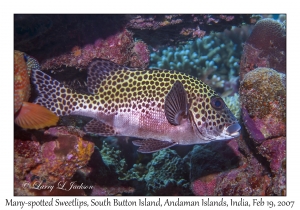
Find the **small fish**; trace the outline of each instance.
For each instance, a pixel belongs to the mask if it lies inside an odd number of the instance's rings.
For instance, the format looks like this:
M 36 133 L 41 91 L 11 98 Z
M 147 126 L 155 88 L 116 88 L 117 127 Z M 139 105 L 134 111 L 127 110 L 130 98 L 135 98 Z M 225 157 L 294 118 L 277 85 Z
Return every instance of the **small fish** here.
M 33 58 L 29 56 L 22 52 L 15 50 L 14 53 L 14 107 L 15 123 L 21 127 L 27 129 L 38 129 L 54 125 L 56 124 L 59 118 L 49 110 L 37 104 L 27 102 L 30 96 L 30 74 L 32 69 L 40 68 L 38 62 Z
M 139 146 L 138 151 L 144 153 L 149 153 L 173 146 L 177 144 L 184 145 L 207 143 L 216 140 L 230 139 L 239 136 L 240 125 L 237 120 L 220 97 L 210 87 L 199 80 L 184 73 L 168 70 L 130 68 L 118 65 L 107 60 L 95 59 L 88 66 L 88 72 L 87 84 L 90 95 L 76 93 L 73 89 L 68 88 L 41 71 L 34 71 L 32 77 L 40 96 L 34 102 L 46 107 L 53 112 L 60 116 L 67 115 L 82 115 L 94 118 L 84 128 L 86 132 L 107 136 L 120 136 L 135 137 L 141 140 L 136 140 L 132 143 Z

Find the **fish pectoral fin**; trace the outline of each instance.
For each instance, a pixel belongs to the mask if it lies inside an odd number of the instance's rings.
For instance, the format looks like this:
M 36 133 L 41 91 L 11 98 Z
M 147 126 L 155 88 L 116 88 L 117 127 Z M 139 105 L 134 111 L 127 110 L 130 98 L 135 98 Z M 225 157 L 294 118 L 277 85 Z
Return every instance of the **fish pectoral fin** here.
M 187 117 L 188 104 L 187 99 L 187 95 L 185 90 L 181 82 L 177 81 L 176 81 L 169 92 L 166 96 L 165 101 L 165 114 L 167 119 L 170 124 L 175 125 L 180 125 L 181 119 Z
M 17 115 L 14 120 L 17 125 L 25 129 L 39 129 L 56 125 L 59 119 L 60 118 L 46 108 L 40 105 L 32 103 L 27 102 L 23 102 L 21 107 Z
M 168 148 L 177 144 L 177 142 L 171 141 L 164 141 L 152 139 L 147 139 L 143 140 L 135 140 L 131 142 L 136 146 L 140 146 L 139 147 L 137 151 L 143 153 L 151 153 L 164 149 Z
M 117 134 L 112 126 L 106 124 L 102 122 L 95 119 L 93 119 L 84 126 L 84 130 L 88 133 L 92 133 L 97 134 L 103 136 L 112 136 L 117 135 Z

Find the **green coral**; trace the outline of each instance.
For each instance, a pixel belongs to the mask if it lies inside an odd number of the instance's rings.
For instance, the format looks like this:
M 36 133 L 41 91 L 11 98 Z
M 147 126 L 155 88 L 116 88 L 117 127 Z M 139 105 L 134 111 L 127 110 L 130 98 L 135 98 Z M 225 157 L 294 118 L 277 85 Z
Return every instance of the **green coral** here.
M 200 78 L 206 77 L 213 72 L 222 78 L 228 80 L 231 75 L 236 74 L 239 70 L 239 61 L 238 57 L 240 56 L 239 52 L 235 52 L 237 47 L 231 39 L 224 35 L 219 33 L 215 33 L 205 37 L 201 39 L 195 39 L 197 40 L 187 42 L 186 44 L 178 47 L 168 47 L 157 52 L 151 53 L 151 67 L 154 67 L 182 71 Z
M 185 188 L 189 188 L 189 183 L 185 179 L 186 174 L 188 170 L 186 165 L 180 156 L 173 150 L 167 149 L 156 152 L 153 155 L 153 159 L 147 165 L 148 172 L 145 177 L 146 185 L 149 191 L 154 192 L 158 190 L 166 188 L 169 186 L 179 186 Z
M 134 164 L 132 168 L 122 177 L 119 177 L 120 180 L 136 180 L 140 182 L 145 182 L 150 194 L 155 194 L 162 190 L 171 189 L 179 187 L 183 190 L 189 191 L 189 183 L 187 180 L 189 169 L 188 161 L 180 157 L 174 150 L 168 149 L 163 150 L 159 151 L 152 154 L 152 159 L 146 166 L 140 163 L 138 164 Z
M 143 181 L 145 177 L 146 173 L 147 175 L 147 170 L 145 166 L 143 164 L 139 163 L 138 164 L 134 164 L 132 168 L 125 173 L 123 177 L 119 177 L 120 180 L 132 180 L 136 179 L 138 181 Z
M 127 168 L 127 166 L 126 162 L 124 158 L 122 159 L 120 155 L 121 151 L 109 146 L 106 141 L 103 141 L 102 149 L 100 151 L 101 156 L 104 163 L 108 168 L 115 171 L 118 175 L 122 177 L 125 173 Z

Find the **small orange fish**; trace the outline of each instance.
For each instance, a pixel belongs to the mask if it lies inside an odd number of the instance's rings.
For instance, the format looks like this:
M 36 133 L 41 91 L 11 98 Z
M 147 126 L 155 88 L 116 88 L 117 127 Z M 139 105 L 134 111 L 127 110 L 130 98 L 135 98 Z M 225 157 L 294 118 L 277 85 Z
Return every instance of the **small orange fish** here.
M 50 126 L 55 126 L 59 118 L 53 113 L 46 108 L 37 104 L 27 102 L 30 96 L 30 70 L 31 66 L 26 60 L 26 54 L 22 52 L 14 50 L 14 105 L 15 123 L 21 127 L 27 129 L 38 129 Z

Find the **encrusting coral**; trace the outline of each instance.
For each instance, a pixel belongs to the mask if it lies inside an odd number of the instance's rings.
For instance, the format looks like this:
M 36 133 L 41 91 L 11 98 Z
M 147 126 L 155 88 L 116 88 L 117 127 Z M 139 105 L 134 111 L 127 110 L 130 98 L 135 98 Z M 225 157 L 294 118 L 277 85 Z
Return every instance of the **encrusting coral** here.
M 83 69 L 95 58 L 100 58 L 112 61 L 120 65 L 126 65 L 132 67 L 147 67 L 149 62 L 149 53 L 148 48 L 146 44 L 140 40 L 138 41 L 134 41 L 132 32 L 125 30 L 120 32 L 105 39 L 100 39 L 96 40 L 93 44 L 88 44 L 82 47 L 74 46 L 71 52 L 62 54 L 58 56 L 47 59 L 41 63 L 41 67 L 43 70 L 48 69 L 55 69 L 59 68 L 63 66 L 69 67 L 73 67 Z
M 24 182 L 27 182 L 30 186 L 36 183 L 43 183 L 43 185 L 54 185 L 59 182 L 65 182 L 69 181 L 78 169 L 84 167 L 88 162 L 94 150 L 94 144 L 91 142 L 83 140 L 79 135 L 70 134 L 67 127 L 54 127 L 47 130 L 42 138 L 45 141 L 46 139 L 55 137 L 56 139 L 41 143 L 37 141 L 26 141 L 15 139 L 15 156 L 14 160 L 15 174 L 15 195 L 24 195 L 28 193 L 36 194 L 40 193 L 38 189 L 24 188 Z
M 245 74 L 250 71 L 258 67 L 263 67 L 272 68 L 282 73 L 286 73 L 286 39 L 285 24 L 274 20 L 269 18 L 261 20 L 257 22 L 251 34 L 244 45 L 243 54 L 241 58 L 240 69 L 240 79 L 242 80 Z

